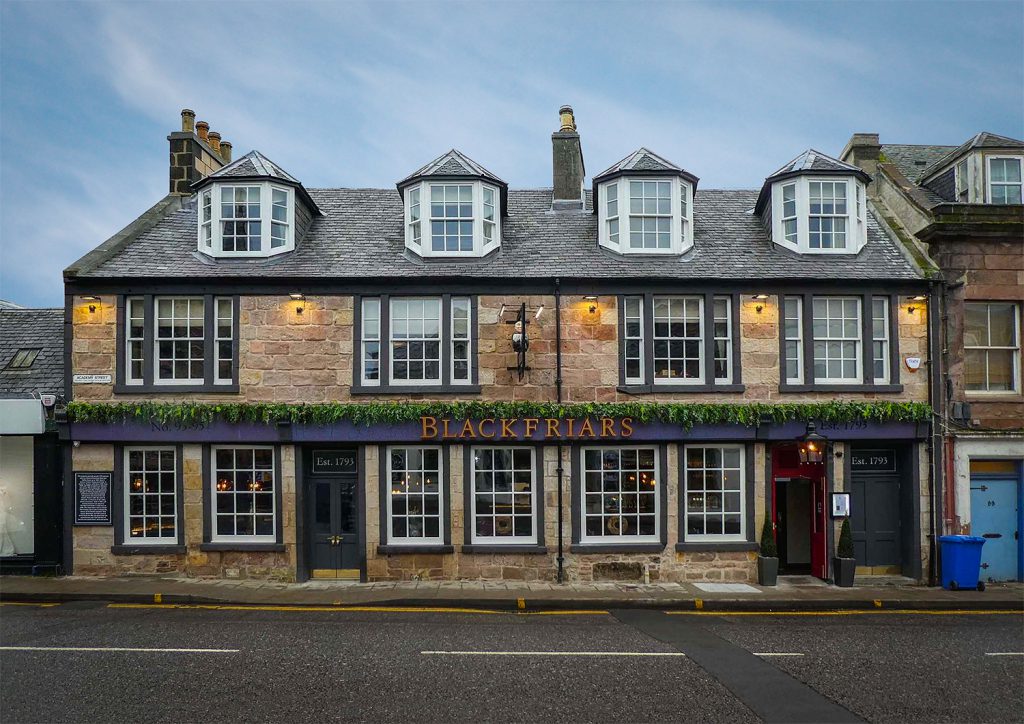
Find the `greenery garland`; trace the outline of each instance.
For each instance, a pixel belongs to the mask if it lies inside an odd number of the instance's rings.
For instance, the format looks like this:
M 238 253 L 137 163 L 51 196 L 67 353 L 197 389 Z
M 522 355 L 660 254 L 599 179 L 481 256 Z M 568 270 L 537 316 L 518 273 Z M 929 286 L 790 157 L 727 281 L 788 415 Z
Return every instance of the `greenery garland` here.
M 68 406 L 68 419 L 73 422 L 113 423 L 132 419 L 151 420 L 163 423 L 206 424 L 219 420 L 231 423 L 290 423 L 323 425 L 346 421 L 365 425 L 416 422 L 423 416 L 452 419 L 629 417 L 641 423 L 661 422 L 680 425 L 687 429 L 697 425 L 719 425 L 736 424 L 751 427 L 763 422 L 811 421 L 842 423 L 863 421 L 878 422 L 927 422 L 933 412 L 928 404 L 915 402 L 837 401 L 808 403 L 684 403 L 620 402 L 609 403 L 471 402 L 427 401 L 423 402 L 321 403 L 315 404 L 162 402 L 146 401 L 109 403 L 71 402 Z

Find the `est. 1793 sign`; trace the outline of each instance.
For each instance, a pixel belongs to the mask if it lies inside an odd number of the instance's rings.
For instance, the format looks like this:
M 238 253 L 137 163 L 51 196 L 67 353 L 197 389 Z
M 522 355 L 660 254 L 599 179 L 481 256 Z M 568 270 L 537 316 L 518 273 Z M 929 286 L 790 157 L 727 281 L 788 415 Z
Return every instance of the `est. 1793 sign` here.
M 355 473 L 357 469 L 355 450 L 314 450 L 312 457 L 313 473 L 318 474 L 343 473 Z

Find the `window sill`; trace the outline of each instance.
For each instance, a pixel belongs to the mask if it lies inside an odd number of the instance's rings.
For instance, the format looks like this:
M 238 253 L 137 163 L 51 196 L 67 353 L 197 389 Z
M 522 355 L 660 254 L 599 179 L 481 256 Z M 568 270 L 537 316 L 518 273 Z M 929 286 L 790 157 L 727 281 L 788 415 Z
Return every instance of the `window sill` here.
M 633 543 L 605 544 L 587 544 L 575 543 L 570 546 L 570 552 L 579 554 L 600 553 L 643 553 L 660 552 L 665 549 L 665 543 Z
M 1021 399 L 1021 392 L 1005 391 L 992 392 L 978 391 L 964 391 L 964 399 L 967 401 L 983 403 L 992 402 L 1002 402 L 1019 403 Z
M 695 385 L 662 385 L 621 385 L 616 388 L 619 392 L 636 395 L 641 394 L 676 393 L 696 393 L 717 392 L 740 393 L 745 392 L 745 386 L 741 384 Z
M 156 384 L 146 385 L 128 385 L 119 383 L 114 385 L 114 394 L 191 393 L 212 393 L 237 394 L 240 390 L 238 383 L 211 385 L 160 385 Z
M 675 544 L 675 550 L 679 552 L 725 552 L 748 551 L 759 551 L 759 545 L 755 542 L 732 541 L 719 543 L 718 542 L 683 542 Z
M 255 552 L 285 552 L 286 548 L 284 544 L 276 543 L 244 543 L 208 542 L 200 544 L 199 550 L 205 552 L 225 552 L 232 551 Z
M 447 544 L 417 545 L 404 545 L 382 544 L 377 546 L 377 553 L 381 555 L 404 554 L 447 554 L 454 553 L 454 546 Z
M 778 392 L 785 393 L 828 392 L 832 393 L 839 392 L 852 392 L 861 393 L 865 392 L 888 393 L 901 393 L 904 389 L 903 385 L 877 385 L 851 384 L 847 385 L 839 384 L 790 384 L 780 383 Z
M 115 555 L 165 555 L 186 554 L 186 545 L 168 544 L 140 545 L 123 544 L 121 545 L 113 545 L 110 549 L 111 553 Z
M 461 552 L 467 554 L 519 554 L 540 555 L 549 553 L 547 547 L 542 545 L 520 544 L 466 544 L 460 547 Z
M 427 396 L 438 395 L 475 395 L 480 393 L 482 389 L 480 385 L 434 385 L 412 386 L 365 386 L 358 385 L 350 387 L 350 395 L 406 395 L 419 394 Z

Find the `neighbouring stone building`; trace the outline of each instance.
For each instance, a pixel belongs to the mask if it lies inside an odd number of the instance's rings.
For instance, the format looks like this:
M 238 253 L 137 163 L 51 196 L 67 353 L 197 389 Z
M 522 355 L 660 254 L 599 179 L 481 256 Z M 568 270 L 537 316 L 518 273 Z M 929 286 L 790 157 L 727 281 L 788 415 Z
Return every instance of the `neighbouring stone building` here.
M 445 153 L 388 189 L 309 188 L 256 150 L 231 161 L 230 150 L 187 110 L 171 140 L 170 193 L 130 226 L 67 269 L 69 471 L 109 479 L 109 519 L 77 516 L 79 500 L 67 503 L 65 557 L 75 574 L 178 572 L 192 576 L 280 578 L 752 581 L 763 522 L 772 521 L 784 569 L 829 579 L 840 517 L 831 515 L 839 493 L 852 494 L 854 535 L 862 573 L 895 571 L 919 580 L 931 573 L 928 303 L 930 281 L 871 201 L 869 173 L 814 150 L 805 151 L 749 191 L 698 190 L 697 176 L 642 147 L 586 183 L 582 146 L 571 108 L 565 107 L 553 143 L 553 189 L 519 191 L 456 149 Z
M 855 134 L 848 144 L 842 159 L 861 167 L 873 177 L 868 190 L 880 213 L 896 231 L 906 237 L 936 281 L 933 300 L 938 305 L 936 379 L 935 407 L 941 423 L 937 429 L 944 452 L 933 477 L 945 483 L 935 491 L 943 532 L 984 535 L 982 580 L 1024 580 L 1024 423 L 1024 390 L 1021 379 L 1022 303 L 1024 299 L 1024 208 L 1021 195 L 1024 142 L 983 131 L 959 146 L 881 144 L 878 134 Z

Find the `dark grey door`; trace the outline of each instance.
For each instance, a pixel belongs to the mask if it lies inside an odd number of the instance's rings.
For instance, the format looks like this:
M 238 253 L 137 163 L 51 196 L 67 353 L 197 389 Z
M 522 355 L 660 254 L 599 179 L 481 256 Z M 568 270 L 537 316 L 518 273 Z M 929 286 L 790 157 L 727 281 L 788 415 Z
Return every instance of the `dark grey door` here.
M 900 485 L 898 475 L 854 475 L 852 480 L 851 503 L 851 529 L 857 566 L 898 566 L 902 565 L 900 530 Z
M 356 476 L 317 477 L 312 480 L 309 490 L 310 508 L 309 512 L 310 530 L 311 573 L 314 578 L 360 578 L 360 559 L 356 480 Z

